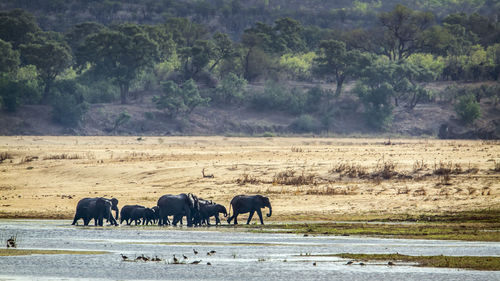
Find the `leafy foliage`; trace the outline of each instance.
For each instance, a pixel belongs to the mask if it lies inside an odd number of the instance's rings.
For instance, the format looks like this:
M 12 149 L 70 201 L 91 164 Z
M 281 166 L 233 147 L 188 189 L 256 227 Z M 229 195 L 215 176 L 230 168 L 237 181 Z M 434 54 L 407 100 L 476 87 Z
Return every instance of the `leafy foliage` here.
M 467 124 L 472 124 L 475 120 L 481 116 L 481 109 L 478 103 L 473 95 L 468 94 L 463 96 L 459 97 L 458 102 L 455 107 L 455 110 L 458 115 L 463 122 Z
M 51 102 L 52 108 L 52 116 L 55 121 L 67 127 L 73 127 L 77 126 L 88 109 L 88 103 L 84 101 L 82 93 L 82 86 L 73 80 L 63 80 L 57 82 L 54 86 L 54 95 Z
M 152 99 L 157 108 L 164 111 L 168 116 L 175 117 L 180 114 L 189 114 L 198 106 L 203 105 L 208 103 L 210 99 L 201 97 L 197 86 L 193 79 L 191 79 L 183 83 L 180 88 L 174 81 L 169 81 L 162 83 L 163 92 L 161 96 L 156 96 Z
M 120 88 L 120 95 L 122 104 L 126 103 L 131 81 L 135 79 L 141 70 L 152 66 L 154 61 L 158 56 L 158 45 L 148 37 L 148 36 L 138 25 L 125 24 L 116 26 L 112 29 L 103 29 L 86 37 L 85 41 L 78 50 L 77 55 L 77 61 L 80 68 L 86 67 L 89 62 L 91 66 L 91 70 L 97 75 L 107 77 L 115 82 Z
M 247 82 L 244 78 L 238 77 L 235 73 L 230 73 L 224 77 L 214 91 L 213 100 L 219 103 L 224 104 L 238 103 L 243 101 L 245 97 Z

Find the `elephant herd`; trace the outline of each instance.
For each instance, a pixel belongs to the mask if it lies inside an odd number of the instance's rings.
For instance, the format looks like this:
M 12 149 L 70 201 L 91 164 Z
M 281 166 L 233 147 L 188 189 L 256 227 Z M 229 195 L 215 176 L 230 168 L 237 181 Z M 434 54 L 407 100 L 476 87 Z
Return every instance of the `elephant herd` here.
M 80 200 L 77 205 L 76 211 L 72 225 L 76 225 L 79 219 L 83 219 L 84 225 L 88 225 L 93 218 L 95 226 L 103 226 L 103 220 L 105 219 L 112 225 L 118 226 L 118 219 L 121 225 L 124 221 L 128 226 L 133 222 L 137 225 L 157 224 L 160 226 L 173 224 L 172 225 L 176 226 L 178 222 L 183 223 L 183 218 L 186 217 L 187 226 L 193 226 L 210 225 L 210 218 L 214 216 L 216 225 L 220 223 L 219 213 L 228 216 L 226 208 L 222 205 L 200 198 L 193 194 L 189 193 L 187 194 L 183 193 L 176 195 L 170 194 L 161 196 L 157 202 L 157 206 L 150 208 L 139 205 L 126 205 L 122 207 L 118 216 L 118 200 L 114 198 L 110 199 L 101 197 L 93 198 L 85 198 Z M 272 216 L 272 209 L 271 204 L 268 198 L 261 195 L 237 195 L 230 201 L 230 211 L 233 210 L 233 215 L 227 219 L 228 225 L 234 218 L 234 224 L 237 224 L 237 215 L 244 213 L 250 213 L 247 222 L 248 225 L 256 211 L 258 215 L 262 225 L 263 221 L 261 209 L 266 207 L 270 209 L 267 217 Z M 115 211 L 115 216 L 113 217 L 112 211 Z M 173 216 L 171 222 L 169 216 Z

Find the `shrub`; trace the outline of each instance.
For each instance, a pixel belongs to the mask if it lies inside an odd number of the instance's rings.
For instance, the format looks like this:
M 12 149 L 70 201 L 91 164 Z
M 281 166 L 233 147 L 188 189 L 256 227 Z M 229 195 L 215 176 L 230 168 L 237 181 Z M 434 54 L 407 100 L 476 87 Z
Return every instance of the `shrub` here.
M 194 108 L 200 105 L 207 104 L 210 99 L 201 97 L 195 81 L 191 79 L 183 83 L 180 88 L 174 81 L 169 81 L 162 83 L 163 91 L 162 95 L 153 97 L 153 101 L 158 109 L 163 110 L 170 116 L 174 117 L 180 114 L 190 114 Z
M 265 86 L 264 90 L 262 92 L 258 92 L 251 98 L 250 103 L 253 108 L 257 110 L 278 110 L 294 114 L 300 114 L 306 112 L 308 104 L 308 94 L 296 88 L 291 89 L 291 90 L 273 81 L 268 81 Z
M 244 98 L 246 90 L 247 81 L 243 78 L 238 77 L 235 73 L 229 73 L 223 78 L 219 84 L 215 89 L 213 95 L 213 100 L 225 104 L 237 103 L 241 102 Z
M 65 126 L 72 127 L 77 125 L 82 119 L 85 113 L 88 109 L 88 103 L 85 102 L 82 93 L 82 87 L 74 80 L 63 80 L 57 82 L 54 86 L 54 94 L 51 102 L 52 108 L 52 116 L 55 121 Z
M 290 127 L 294 132 L 301 133 L 313 132 L 317 132 L 320 130 L 321 126 L 320 122 L 309 114 L 304 114 L 299 117 L 295 120 L 294 120 L 290 126 Z
M 477 119 L 481 116 L 481 109 L 479 103 L 478 103 L 473 95 L 465 95 L 467 96 L 463 96 L 459 97 L 458 102 L 455 107 L 455 110 L 459 117 L 463 122 L 467 124 L 471 124 Z

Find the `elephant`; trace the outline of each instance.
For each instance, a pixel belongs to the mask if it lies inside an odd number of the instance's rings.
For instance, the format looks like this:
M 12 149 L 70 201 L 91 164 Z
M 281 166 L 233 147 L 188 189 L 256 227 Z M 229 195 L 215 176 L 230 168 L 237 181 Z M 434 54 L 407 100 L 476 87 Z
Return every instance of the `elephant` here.
M 72 225 L 76 225 L 79 219 L 83 219 L 85 227 L 89 224 L 90 220 L 94 219 L 95 226 L 103 226 L 103 220 L 104 218 L 108 221 L 113 225 L 118 225 L 115 219 L 112 214 L 112 210 L 115 210 L 116 219 L 118 219 L 118 200 L 114 198 L 110 199 L 99 197 L 95 198 L 84 198 L 79 201 L 77 205 L 76 211 Z
M 210 204 L 200 204 L 200 210 L 199 212 L 202 223 L 206 222 L 207 225 L 210 225 L 210 217 L 214 216 L 216 221 L 216 225 L 220 224 L 219 213 L 223 213 L 226 218 L 227 216 L 227 212 L 226 208 L 222 205 L 218 204 L 212 204 L 214 203 Z
M 174 217 L 172 224 L 175 226 L 180 219 L 181 221 L 183 216 L 186 216 L 187 220 L 187 226 L 192 226 L 193 224 L 192 218 L 198 214 L 199 210 L 199 205 L 198 198 L 194 195 L 190 193 L 186 194 L 183 193 L 178 195 L 173 195 L 169 194 L 161 196 L 158 200 L 157 205 L 160 211 L 159 214 L 159 220 L 158 225 L 160 226 L 164 225 L 168 223 L 168 216 L 173 215 Z
M 272 209 L 271 204 L 268 197 L 265 197 L 261 195 L 237 195 L 231 200 L 230 205 L 230 211 L 233 207 L 234 214 L 228 218 L 228 222 L 230 225 L 231 220 L 234 219 L 234 224 L 237 224 L 237 216 L 242 213 L 246 213 L 251 212 L 246 223 L 249 224 L 255 211 L 258 214 L 261 224 L 263 224 L 262 213 L 260 209 L 267 207 L 269 208 L 269 212 L 267 215 L 269 218 L 272 214 Z
M 159 207 L 157 206 L 155 206 L 151 208 L 153 211 L 154 212 L 153 223 L 156 224 L 159 219 Z
M 131 220 L 135 222 L 135 225 L 141 224 L 141 218 L 142 220 L 142 225 L 147 225 L 153 220 L 154 216 L 154 212 L 151 208 L 141 207 L 137 207 L 132 210 L 132 211 L 130 216 Z
M 144 206 L 138 205 L 126 205 L 124 206 L 123 206 L 120 212 L 120 224 L 122 224 L 124 220 L 129 226 L 132 221 L 131 218 L 132 211 L 136 208 L 145 208 Z

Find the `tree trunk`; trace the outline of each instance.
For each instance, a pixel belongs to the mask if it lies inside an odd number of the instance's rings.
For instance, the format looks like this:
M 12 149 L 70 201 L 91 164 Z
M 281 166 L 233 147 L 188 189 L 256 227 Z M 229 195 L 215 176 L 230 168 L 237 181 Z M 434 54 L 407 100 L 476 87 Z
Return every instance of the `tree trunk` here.
M 121 104 L 126 104 L 127 102 L 127 98 L 129 90 L 129 83 L 127 82 L 125 82 L 120 84 L 120 92 Z
M 339 97 L 341 93 L 344 80 L 345 80 L 345 76 L 343 75 L 339 75 L 341 76 L 338 76 L 336 80 L 337 80 L 337 85 L 335 93 L 336 98 L 337 97 Z
M 50 100 L 50 91 L 52 84 L 53 80 L 51 79 L 46 79 L 45 81 L 45 85 L 42 97 L 42 104 L 48 104 L 48 103 Z

